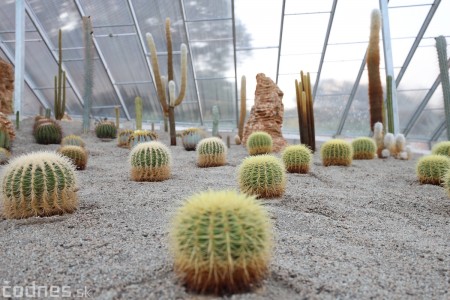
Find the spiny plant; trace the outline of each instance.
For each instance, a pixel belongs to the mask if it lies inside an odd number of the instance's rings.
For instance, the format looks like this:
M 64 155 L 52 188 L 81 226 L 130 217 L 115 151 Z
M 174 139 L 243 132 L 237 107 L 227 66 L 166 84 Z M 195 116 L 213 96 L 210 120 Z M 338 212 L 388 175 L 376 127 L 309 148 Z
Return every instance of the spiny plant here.
M 427 155 L 420 158 L 417 163 L 416 168 L 416 173 L 421 184 L 429 184 L 440 185 L 443 181 L 443 177 L 450 168 L 450 158 L 446 156 L 442 155 L 437 155 L 431 154 L 433 155 Z
M 246 77 L 242 75 L 241 79 L 240 100 L 239 124 L 238 127 L 238 135 L 235 136 L 235 141 L 237 145 L 240 145 L 243 137 L 243 133 L 245 120 L 247 112 L 246 107 Z
M 443 177 L 443 185 L 445 188 L 449 196 L 450 196 L 450 171 L 447 171 Z
M 254 155 L 271 153 L 273 144 L 272 138 L 268 133 L 261 131 L 256 131 L 249 135 L 246 146 L 248 151 L 250 155 Z
M 339 139 L 333 139 L 324 143 L 321 148 L 321 154 L 322 162 L 324 166 L 347 166 L 351 165 L 352 161 L 353 153 L 351 144 L 349 142 Z
M 5 164 L 9 159 L 11 155 L 10 151 L 8 151 L 8 150 L 4 148 L 0 148 L 0 165 Z
M 185 130 L 184 130 L 181 135 L 182 142 L 185 149 L 185 150 L 190 151 L 195 150 L 198 143 L 204 138 L 205 138 L 205 133 L 202 129 L 198 128 L 189 128 Z
M 119 131 L 118 138 L 118 145 L 119 147 L 123 147 L 128 148 L 128 141 L 130 137 L 133 133 L 134 131 L 130 129 L 126 129 Z
M 440 142 L 434 145 L 432 149 L 432 154 L 438 155 L 442 155 L 449 156 L 450 158 L 450 141 L 442 141 L 444 142 Z
M 6 129 L 2 128 L 0 124 L 0 148 L 3 148 L 9 151 L 11 148 L 11 143 L 9 134 Z
M 62 56 L 62 32 L 59 28 L 58 45 L 58 51 L 59 55 L 57 65 L 58 63 L 58 74 L 54 76 L 54 111 L 55 119 L 60 120 L 63 118 L 65 110 L 66 100 L 66 72 L 62 68 L 63 61 Z
M 83 105 L 83 121 L 82 125 L 83 133 L 88 133 L 90 129 L 90 123 L 91 125 L 90 117 L 92 106 L 92 101 L 94 82 L 94 65 L 93 58 L 94 54 L 93 39 L 93 31 L 92 22 L 90 16 L 83 16 L 82 19 L 83 38 L 84 50 L 84 77 L 83 75 L 84 82 Z
M 158 139 L 158 136 L 156 132 L 147 130 L 136 130 L 129 136 L 128 143 L 128 148 L 132 148 L 138 144 L 151 141 L 154 141 Z
M 364 159 L 362 160 L 374 159 L 377 150 L 377 146 L 374 140 L 370 138 L 366 137 L 361 137 L 354 140 L 353 140 L 351 144 L 353 149 L 353 159 Z
M 254 197 L 232 191 L 208 191 L 191 196 L 177 211 L 171 223 L 170 233 L 171 247 L 174 258 L 174 268 L 176 273 L 189 290 L 202 293 L 212 293 L 220 295 L 248 291 L 262 280 L 267 273 L 272 250 L 272 225 L 266 210 Z
M 35 131 L 34 136 L 37 144 L 60 144 L 62 139 L 62 130 L 60 126 L 55 122 L 46 122 L 48 123 L 43 123 L 38 126 Z
M 291 173 L 300 173 L 305 174 L 309 172 L 312 161 L 312 153 L 311 149 L 304 145 L 300 144 L 296 145 L 287 146 L 283 151 L 281 156 L 287 171 Z
M 81 137 L 76 135 L 71 134 L 63 138 L 61 142 L 61 146 L 70 146 L 68 145 L 75 146 L 79 146 L 84 148 L 85 147 L 85 143 Z
M 86 150 L 82 147 L 74 145 L 66 145 L 68 146 L 63 146 L 59 149 L 58 150 L 59 153 L 69 158 L 76 167 L 77 170 L 84 170 L 86 166 L 88 158 L 88 155 Z
M 7 165 L 2 177 L 2 190 L 3 210 L 6 218 L 25 218 L 33 216 L 48 216 L 57 214 L 70 213 L 77 209 L 78 203 L 77 192 L 77 180 L 73 165 L 69 159 L 57 153 L 44 151 L 26 154 L 15 158 Z
M 238 169 L 238 183 L 242 192 L 251 195 L 255 195 L 262 198 L 280 197 L 284 194 L 286 185 L 285 166 L 279 159 L 271 155 L 266 154 L 262 155 L 256 156 L 251 156 L 244 159 Z
M 171 153 L 167 146 L 157 141 L 152 141 L 150 142 L 140 143 L 133 148 L 130 154 L 129 159 L 131 166 L 131 179 L 135 181 L 163 181 L 170 178 L 171 170 Z
M 223 166 L 226 162 L 227 149 L 225 143 L 219 138 L 215 137 L 206 138 L 201 140 L 197 145 L 196 152 L 197 150 L 197 165 L 200 167 L 210 167 Z
M 95 128 L 96 136 L 101 139 L 115 139 L 117 134 L 117 129 L 114 123 L 115 122 L 107 121 L 102 121 L 97 124 Z
M 15 138 L 15 131 L 13 123 L 9 120 L 8 116 L 0 112 L 0 128 L 2 128 L 8 132 L 10 141 L 13 141 Z
M 374 133 L 373 138 L 377 146 L 377 155 L 380 159 L 381 157 L 381 153 L 384 148 L 384 139 L 383 124 L 380 122 L 376 122 L 374 125 Z

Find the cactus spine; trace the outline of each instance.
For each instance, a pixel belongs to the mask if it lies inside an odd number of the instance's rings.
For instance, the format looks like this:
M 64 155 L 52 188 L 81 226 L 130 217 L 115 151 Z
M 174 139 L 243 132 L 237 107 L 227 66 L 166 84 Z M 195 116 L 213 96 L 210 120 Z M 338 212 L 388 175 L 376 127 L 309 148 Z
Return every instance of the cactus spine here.
M 420 183 L 425 184 L 430 184 L 439 185 L 443 182 L 444 176 L 450 168 L 450 158 L 446 156 L 440 155 L 428 155 L 420 158 L 416 166 L 416 172 Z
M 103 121 L 99 123 L 98 123 L 95 129 L 96 136 L 101 139 L 115 139 L 117 134 L 117 128 L 116 128 L 114 123 L 109 121 Z
M 291 173 L 298 173 L 305 174 L 309 172 L 312 161 L 312 154 L 310 149 L 304 145 L 292 145 L 285 148 L 282 153 L 282 159 L 287 171 Z
M 135 103 L 136 121 L 136 129 L 138 130 L 142 130 L 142 117 L 143 105 L 142 98 L 138 96 L 135 99 Z
M 247 111 L 246 110 L 246 77 L 242 75 L 241 80 L 240 101 L 241 101 L 240 106 L 240 111 L 239 122 L 238 133 L 239 139 L 235 138 L 236 144 L 240 144 L 242 140 L 243 136 L 243 132 L 246 115 Z
M 326 142 L 322 145 L 321 150 L 321 154 L 322 162 L 324 166 L 347 166 L 351 165 L 352 161 L 353 153 L 351 144 L 343 140 L 338 139 L 334 139 Z
M 129 159 L 131 166 L 131 179 L 135 181 L 163 181 L 170 178 L 171 166 L 171 154 L 169 149 L 163 144 L 157 141 L 152 141 L 150 142 L 140 143 L 134 147 L 130 153 Z
M 157 136 L 156 132 L 145 130 L 134 130 L 136 131 L 132 132 L 128 139 L 128 140 L 127 144 L 128 148 L 132 148 L 138 144 L 146 142 L 154 141 L 158 139 L 158 134 Z
M 62 139 L 62 131 L 60 126 L 55 122 L 45 122 L 47 123 L 43 123 L 36 128 L 34 135 L 35 139 L 38 144 L 60 144 Z
M 66 98 L 66 72 L 62 68 L 62 32 L 59 28 L 58 45 L 58 50 L 59 55 L 58 62 L 58 75 L 54 77 L 55 92 L 54 103 L 54 109 L 55 119 L 61 120 L 64 115 L 65 110 Z
M 90 117 L 92 105 L 93 83 L 94 85 L 93 70 L 93 40 L 92 35 L 93 31 L 90 16 L 82 16 L 83 31 L 84 53 L 84 79 L 83 110 L 83 121 L 82 125 L 83 133 L 88 133 L 90 129 Z
M 254 155 L 271 153 L 272 152 L 273 142 L 272 138 L 268 133 L 261 131 L 255 131 L 248 137 L 246 146 L 248 151 L 250 155 Z
M 370 138 L 366 137 L 360 137 L 352 141 L 353 155 L 353 159 L 363 159 L 365 160 L 372 159 L 376 156 L 377 147 L 374 140 Z
M 450 157 L 450 141 L 442 141 L 444 142 L 440 142 L 434 145 L 432 149 L 432 154 L 439 155 L 444 155 Z
M 88 158 L 88 156 L 87 152 L 83 147 L 71 145 L 66 145 L 68 146 L 62 146 L 59 150 L 58 148 L 58 152 L 66 157 L 68 157 L 76 167 L 77 170 L 84 170 L 86 166 Z
M 438 55 L 441 83 L 443 93 L 445 113 L 445 116 L 447 128 L 447 139 L 450 140 L 450 82 L 447 61 L 447 44 L 445 36 L 440 36 L 436 38 L 436 47 Z
M 220 295 L 246 291 L 263 279 L 267 272 L 272 250 L 272 226 L 266 209 L 252 197 L 232 191 L 209 191 L 196 194 L 187 199 L 184 205 L 178 209 L 171 223 L 170 237 L 174 259 L 174 268 L 176 273 L 189 290 L 202 293 L 214 293 Z
M 197 165 L 200 167 L 213 167 L 225 165 L 226 161 L 227 149 L 225 144 L 220 138 L 214 137 L 203 139 L 198 143 L 196 148 L 197 154 Z
M 69 135 L 65 137 L 64 137 L 61 142 L 61 146 L 79 146 L 84 148 L 85 147 L 85 143 L 81 137 L 76 135 Z

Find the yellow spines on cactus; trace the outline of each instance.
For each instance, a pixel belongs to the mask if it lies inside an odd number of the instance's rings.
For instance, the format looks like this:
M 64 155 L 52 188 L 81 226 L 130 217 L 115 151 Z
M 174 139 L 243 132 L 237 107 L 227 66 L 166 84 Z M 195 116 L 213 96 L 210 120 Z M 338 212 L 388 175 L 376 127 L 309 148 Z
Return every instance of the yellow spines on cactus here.
M 215 137 L 206 138 L 201 140 L 197 145 L 196 149 L 197 153 L 197 165 L 200 167 L 210 167 L 223 166 L 226 162 L 227 148 L 224 142 L 219 138 Z
M 117 129 L 114 122 L 108 121 L 102 121 L 96 125 L 95 130 L 96 136 L 101 139 L 107 140 L 111 139 L 115 139 L 117 134 Z
M 85 147 L 85 143 L 81 137 L 76 135 L 71 134 L 63 138 L 61 142 L 61 146 L 69 146 L 67 145 L 76 146 Z
M 232 191 L 208 191 L 191 196 L 177 211 L 172 221 L 170 232 L 171 248 L 174 258 L 174 268 L 178 276 L 188 289 L 196 292 L 205 293 L 225 294 L 248 291 L 265 277 L 267 273 L 272 250 L 272 225 L 266 209 L 252 197 Z
M 129 138 L 134 131 L 130 129 L 122 129 L 124 130 L 120 130 L 118 136 L 118 146 L 128 148 L 129 146 L 128 141 L 129 143 Z
M 450 198 L 450 171 L 447 171 L 443 177 L 442 176 L 442 181 L 443 185 L 445 188 Z
M 291 173 L 300 173 L 305 174 L 309 172 L 312 161 L 312 153 L 311 149 L 304 145 L 300 144 L 296 145 L 287 146 L 283 151 L 281 156 L 287 171 Z
M 366 137 L 360 137 L 352 141 L 353 155 L 353 159 L 359 159 L 363 160 L 374 159 L 377 150 L 377 146 L 374 140 L 370 138 Z
M 443 182 L 443 178 L 450 168 L 450 158 L 446 156 L 442 155 L 437 155 L 431 154 L 433 155 L 427 155 L 420 158 L 417 163 L 416 168 L 416 173 L 420 183 L 425 184 L 432 184 L 439 185 Z
M 15 158 L 7 166 L 3 173 L 2 184 L 2 190 L 3 212 L 6 218 L 25 218 L 33 216 L 47 216 L 73 212 L 78 207 L 77 188 L 77 180 L 73 165 L 69 159 L 57 153 L 51 152 L 36 152 L 23 155 Z
M 128 141 L 128 148 L 132 148 L 138 144 L 141 143 L 147 142 L 154 141 L 158 139 L 158 135 L 156 132 L 147 130 L 136 130 L 129 136 Z
M 58 149 L 58 152 L 63 155 L 69 158 L 76 167 L 77 170 L 84 170 L 86 167 L 87 162 L 88 158 L 88 154 L 86 150 L 82 147 L 74 145 L 66 145 Z
M 141 143 L 134 147 L 130 153 L 129 159 L 131 166 L 131 179 L 135 181 L 163 181 L 169 179 L 171 174 L 171 153 L 167 146 L 157 141 L 153 141 L 149 142 Z
M 321 150 L 321 154 L 322 162 L 324 166 L 347 166 L 351 165 L 352 161 L 353 153 L 351 144 L 349 142 L 339 139 L 334 139 L 326 142 L 322 145 Z
M 283 163 L 277 158 L 271 155 L 265 154 L 266 155 L 251 156 L 244 159 L 238 169 L 238 181 L 241 191 L 250 195 L 255 195 L 262 198 L 279 197 L 283 195 L 285 191 L 286 182 L 285 167 Z
M 249 135 L 246 146 L 248 151 L 250 155 L 267 154 L 272 152 L 273 143 L 272 138 L 268 133 L 261 131 L 256 131 Z
M 450 157 L 450 141 L 442 141 L 444 142 L 440 142 L 434 145 L 432 149 L 432 154 L 439 155 L 445 155 Z
M 181 133 L 181 137 L 183 145 L 183 146 L 187 151 L 196 150 L 196 147 L 199 142 L 204 138 L 205 138 L 206 134 L 202 129 L 198 128 L 188 128 Z

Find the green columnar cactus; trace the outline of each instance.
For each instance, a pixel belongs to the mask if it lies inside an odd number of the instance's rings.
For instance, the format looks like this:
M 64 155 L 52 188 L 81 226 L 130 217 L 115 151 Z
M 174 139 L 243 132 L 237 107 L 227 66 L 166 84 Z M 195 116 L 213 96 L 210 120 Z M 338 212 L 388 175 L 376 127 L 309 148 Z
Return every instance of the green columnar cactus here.
M 261 131 L 256 131 L 249 135 L 246 146 L 248 151 L 250 155 L 254 155 L 271 153 L 272 151 L 273 142 L 272 138 L 268 133 Z
M 239 118 L 238 135 L 239 139 L 235 138 L 236 144 L 240 144 L 242 140 L 243 136 L 244 125 L 247 111 L 246 110 L 246 77 L 242 75 L 241 80 L 240 101 L 240 114 Z
M 54 96 L 55 94 L 54 101 L 54 111 L 55 119 L 61 120 L 64 115 L 65 110 L 66 98 L 66 72 L 62 68 L 62 32 L 60 28 L 59 32 L 58 43 L 59 56 L 58 63 L 58 75 L 54 77 L 54 83 L 55 87 Z
M 450 157 L 450 141 L 442 141 L 444 142 L 440 142 L 434 145 L 432 149 L 432 154 L 439 155 L 444 155 Z
M 9 134 L 5 129 L 0 127 L 0 148 L 3 148 L 9 151 L 11 148 L 11 143 Z
M 116 123 L 116 127 L 119 131 L 120 125 L 120 107 L 117 106 L 113 109 L 115 110 Z
M 85 147 L 85 143 L 81 137 L 76 135 L 71 134 L 63 138 L 61 142 L 61 146 L 79 146 L 84 148 Z
M 204 137 L 205 139 L 205 135 L 204 131 L 198 128 L 189 128 L 183 131 L 181 136 L 183 145 L 185 149 L 185 150 L 189 151 L 196 150 L 197 145 Z
M 9 119 L 8 116 L 0 112 L 0 128 L 7 131 L 9 135 L 10 141 L 13 141 L 15 138 L 15 131 L 14 127 L 12 123 Z
M 353 154 L 353 159 L 361 159 L 365 160 L 372 159 L 376 156 L 377 146 L 374 140 L 370 138 L 366 137 L 360 137 L 352 141 L 351 146 L 352 144 Z
M 16 127 L 17 131 L 20 127 L 20 115 L 19 111 L 16 111 L 16 120 L 15 118 Z
M 393 110 L 392 95 L 393 91 L 392 88 L 393 80 L 392 76 L 388 75 L 386 81 L 386 87 L 387 91 L 386 92 L 387 96 L 386 101 L 387 119 L 388 127 L 388 132 L 393 133 L 394 133 L 395 129 L 394 128 L 394 115 Z
M 138 97 L 135 98 L 135 107 L 136 117 L 135 122 L 136 120 L 136 130 L 142 130 L 142 117 L 143 105 L 142 98 L 138 96 Z
M 25 218 L 33 216 L 48 216 L 57 214 L 70 213 L 77 209 L 78 203 L 77 192 L 77 179 L 74 171 L 74 167 L 68 158 L 56 153 L 48 152 L 36 152 L 23 155 L 15 158 L 7 165 L 3 174 L 2 185 L 2 189 L 3 211 L 6 218 Z
M 334 139 L 326 142 L 322 145 L 321 150 L 321 154 L 322 162 L 324 166 L 347 166 L 351 165 L 352 161 L 353 153 L 351 144 L 343 140 L 338 139 Z
M 62 132 L 61 128 L 57 123 L 51 122 L 46 122 L 48 123 L 43 123 L 36 128 L 34 136 L 37 144 L 60 144 L 62 139 Z
M 272 250 L 272 226 L 266 209 L 252 197 L 232 191 L 208 191 L 191 196 L 177 211 L 172 221 L 170 231 L 171 248 L 174 258 L 174 268 L 176 273 L 189 290 L 202 293 L 214 293 L 220 295 L 248 291 L 265 277 L 267 273 Z
M 130 137 L 133 133 L 134 131 L 130 129 L 123 129 L 125 130 L 121 130 L 118 135 L 118 146 L 121 147 L 128 148 L 129 146 L 128 142 Z
M 83 147 L 71 145 L 66 145 L 68 146 L 62 146 L 59 150 L 58 148 L 58 152 L 64 156 L 68 157 L 76 167 L 77 170 L 84 170 L 86 166 L 88 158 L 88 156 L 87 152 Z
M 416 173 L 421 184 L 430 184 L 439 185 L 443 182 L 443 178 L 446 173 L 450 168 L 450 158 L 446 156 L 442 155 L 428 155 L 420 158 L 416 166 Z
M 156 132 L 147 130 L 136 130 L 129 136 L 128 143 L 128 148 L 132 148 L 138 144 L 146 142 L 155 141 L 159 138 Z
M 98 138 L 103 139 L 115 139 L 117 134 L 117 129 L 114 123 L 109 121 L 101 121 L 103 122 L 98 123 L 95 129 L 96 135 Z
M 253 156 L 245 158 L 239 167 L 238 172 L 238 182 L 242 192 L 251 195 L 255 195 L 258 197 L 264 198 L 279 197 L 283 195 L 285 191 L 286 182 L 285 167 L 279 159 L 271 155 L 265 154 L 266 155 Z
M 8 151 L 8 150 L 4 148 L 0 148 L 0 165 L 5 164 L 9 159 L 11 155 L 10 151 Z
M 140 143 L 133 148 L 130 154 L 129 160 L 131 164 L 131 179 L 135 181 L 163 181 L 170 178 L 171 168 L 171 154 L 169 149 L 163 143 L 156 141 L 152 141 L 150 142 Z
M 226 162 L 227 149 L 225 143 L 220 139 L 216 137 L 206 138 L 201 140 L 197 145 L 196 152 L 197 150 L 197 165 L 200 167 L 210 167 L 223 166 Z
M 215 105 L 212 107 L 213 125 L 212 132 L 212 136 L 217 137 L 219 136 L 219 132 L 218 128 L 219 124 L 219 110 L 217 105 Z
M 309 148 L 304 145 L 300 144 L 301 145 L 293 145 L 286 147 L 283 151 L 281 156 L 287 171 L 291 173 L 298 173 L 305 174 L 309 172 L 312 161 L 312 152 Z
M 447 53 L 447 44 L 445 36 L 440 36 L 436 38 L 436 47 L 438 55 L 439 67 L 440 71 L 441 85 L 443 93 L 444 102 L 445 116 L 447 128 L 447 139 L 450 140 L 450 80 L 447 61 L 448 58 Z
M 51 116 L 51 109 L 50 108 L 46 108 L 45 111 L 45 116 L 46 118 L 50 118 Z
M 88 133 L 90 129 L 90 117 L 92 106 L 92 98 L 94 81 L 94 77 L 93 75 L 94 71 L 93 54 L 94 56 L 93 41 L 93 31 L 92 24 L 90 16 L 83 16 L 82 19 L 83 31 L 84 53 L 84 83 L 83 106 L 83 121 L 82 125 L 83 133 Z

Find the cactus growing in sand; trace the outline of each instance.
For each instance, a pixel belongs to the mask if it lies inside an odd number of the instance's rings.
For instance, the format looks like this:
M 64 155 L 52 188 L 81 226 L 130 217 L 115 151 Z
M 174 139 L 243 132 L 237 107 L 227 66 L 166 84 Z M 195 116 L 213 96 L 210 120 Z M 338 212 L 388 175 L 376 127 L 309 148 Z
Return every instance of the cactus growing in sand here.
M 163 181 L 169 179 L 171 174 L 171 153 L 167 146 L 157 141 L 153 141 L 149 142 L 141 143 L 134 147 L 130 153 L 129 159 L 131 166 L 131 179 L 135 181 Z
M 69 135 L 63 138 L 61 142 L 61 146 L 79 146 L 84 148 L 85 147 L 85 143 L 81 137 L 76 135 L 72 135 Z
M 198 128 L 188 128 L 182 132 L 181 136 L 183 147 L 188 151 L 196 150 L 197 145 L 205 136 L 206 135 L 204 131 Z
M 324 143 L 321 148 L 321 154 L 322 162 L 324 166 L 348 166 L 352 164 L 353 150 L 351 144 L 346 141 L 338 139 L 333 139 Z
M 301 145 L 295 145 L 287 146 L 283 151 L 281 155 L 283 161 L 286 168 L 287 172 L 294 173 L 298 173 L 305 174 L 309 172 L 312 161 L 312 152 L 309 148 L 304 145 L 300 144 Z
M 15 158 L 7 165 L 3 175 L 2 188 L 3 192 L 2 194 L 3 210 L 6 218 L 25 218 L 33 216 L 47 216 L 73 212 L 78 207 L 77 188 L 77 180 L 73 165 L 68 158 L 56 153 L 48 152 L 36 152 L 23 155 Z
M 58 54 L 59 52 L 58 61 L 58 74 L 54 78 L 54 115 L 56 120 L 61 120 L 64 116 L 66 101 L 66 72 L 62 68 L 62 32 L 59 28 L 58 45 Z
M 427 155 L 420 158 L 417 163 L 416 168 L 416 173 L 420 183 L 425 184 L 430 184 L 439 185 L 443 182 L 443 178 L 450 168 L 450 158 L 446 156 L 442 155 Z
M 352 141 L 353 157 L 353 159 L 374 159 L 377 150 L 377 146 L 374 140 L 370 138 L 366 137 L 360 137 Z
M 129 143 L 129 138 L 133 133 L 134 131 L 130 129 L 125 129 L 120 131 L 119 130 L 118 139 L 118 146 L 121 147 L 128 148 L 129 146 L 128 141 Z
M 77 170 L 84 170 L 86 166 L 88 158 L 88 156 L 87 152 L 83 147 L 72 145 L 66 145 L 68 146 L 63 146 L 59 149 L 58 150 L 59 153 L 69 158 L 76 167 Z
M 255 131 L 248 136 L 246 147 L 247 145 L 247 151 L 248 151 L 250 155 L 254 155 L 271 153 L 272 152 L 273 142 L 272 138 L 268 133 L 261 131 Z
M 196 149 L 197 155 L 197 165 L 200 167 L 210 167 L 223 166 L 226 162 L 227 149 L 225 143 L 219 138 L 215 137 L 206 138 L 201 140 L 197 145 Z
M 235 138 L 235 141 L 238 146 L 241 143 L 243 136 L 244 125 L 247 112 L 246 109 L 246 77 L 242 75 L 241 80 L 240 101 L 240 113 L 239 117 L 238 134 Z
M 136 123 L 136 130 L 142 130 L 142 118 L 143 106 L 143 102 L 141 97 L 136 97 L 135 100 L 135 109 L 136 115 L 135 119 Z
M 136 130 L 129 136 L 128 141 L 128 148 L 132 148 L 138 144 L 146 142 L 155 141 L 159 138 L 156 132 L 147 130 Z
M 102 121 L 96 125 L 95 130 L 96 136 L 101 139 L 115 139 L 117 134 L 117 129 L 114 123 L 110 121 Z
M 178 276 L 189 290 L 202 293 L 212 293 L 220 295 L 232 293 L 249 291 L 252 287 L 263 279 L 267 273 L 272 249 L 272 226 L 266 209 L 253 197 L 233 191 L 208 191 L 191 196 L 177 211 L 172 221 L 170 231 L 171 248 L 174 258 L 174 269 Z
M 444 155 L 450 157 L 450 141 L 442 141 L 444 142 L 440 142 L 434 145 L 432 149 L 432 154 L 439 155 Z
M 0 165 L 5 164 L 9 159 L 11 155 L 10 151 L 8 151 L 8 150 L 4 148 L 0 148 Z
M 35 130 L 34 135 L 37 144 L 60 144 L 62 139 L 62 131 L 60 126 L 55 122 L 47 122 L 39 125 Z

